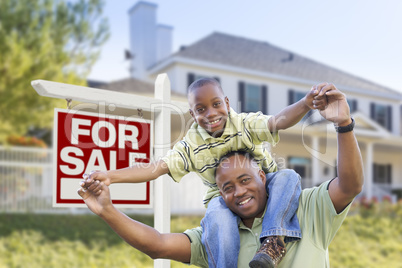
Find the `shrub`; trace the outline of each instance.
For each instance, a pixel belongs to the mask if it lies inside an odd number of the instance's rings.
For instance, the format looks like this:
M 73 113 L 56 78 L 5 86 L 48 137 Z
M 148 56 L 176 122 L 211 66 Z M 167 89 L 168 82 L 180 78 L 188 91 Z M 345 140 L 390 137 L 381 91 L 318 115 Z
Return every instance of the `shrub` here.
M 44 141 L 37 138 L 36 137 L 12 135 L 7 138 L 7 143 L 11 145 L 20 146 L 37 147 L 46 148 L 47 146 L 45 142 Z
M 152 259 L 129 246 L 117 235 L 99 218 L 93 215 L 48 215 L 26 214 L 0 214 L 0 267 L 28 267 L 34 267 L 153 267 Z M 348 216 L 329 247 L 331 268 L 339 268 L 402 267 L 402 201 L 396 204 L 385 201 L 367 204 L 360 202 L 354 203 Z M 188 228 L 198 226 L 202 217 L 192 216 L 172 216 L 172 232 L 182 232 Z M 136 215 L 131 217 L 152 227 L 153 216 L 140 216 Z M 182 268 L 190 266 L 172 261 L 172 268 Z

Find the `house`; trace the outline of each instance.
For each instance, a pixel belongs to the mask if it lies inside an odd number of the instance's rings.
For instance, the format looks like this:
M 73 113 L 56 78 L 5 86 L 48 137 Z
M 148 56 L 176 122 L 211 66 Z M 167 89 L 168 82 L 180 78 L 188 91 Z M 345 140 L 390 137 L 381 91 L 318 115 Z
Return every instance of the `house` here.
M 172 34 L 173 28 L 169 26 L 156 24 L 157 5 L 141 1 L 136 4 L 129 10 L 130 22 L 130 38 L 132 79 L 153 83 L 158 73 L 167 73 L 171 81 L 173 91 L 177 94 L 185 95 L 188 85 L 199 77 L 213 77 L 219 80 L 233 108 L 239 112 L 261 111 L 267 114 L 275 114 L 285 107 L 301 99 L 310 89 L 312 85 L 325 81 L 332 82 L 346 94 L 356 123 L 355 131 L 363 157 L 365 172 L 365 183 L 362 195 L 370 198 L 374 197 L 382 198 L 386 195 L 402 199 L 402 131 L 402 94 L 397 91 L 318 62 L 265 42 L 216 32 L 202 38 L 193 44 L 181 47 L 179 51 L 171 53 Z M 301 175 L 303 187 L 313 186 L 336 176 L 336 133 L 333 126 L 321 118 L 317 112 L 311 112 L 302 121 L 293 127 L 280 133 L 280 143 L 270 149 L 280 168 L 286 167 L 294 169 Z M 190 194 L 190 201 L 195 199 L 194 194 Z

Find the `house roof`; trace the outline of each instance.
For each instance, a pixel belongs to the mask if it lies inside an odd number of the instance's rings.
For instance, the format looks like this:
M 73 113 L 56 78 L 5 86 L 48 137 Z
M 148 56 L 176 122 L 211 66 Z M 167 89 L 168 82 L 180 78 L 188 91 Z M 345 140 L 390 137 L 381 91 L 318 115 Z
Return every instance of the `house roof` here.
M 104 83 L 96 81 L 88 81 L 88 86 L 97 88 L 102 89 L 112 90 L 118 92 L 146 95 L 153 96 L 154 94 L 154 84 L 132 78 L 123 79 L 114 81 L 108 83 Z M 172 99 L 178 99 L 187 101 L 187 98 L 185 94 L 178 93 L 174 91 L 171 91 Z
M 275 46 L 268 43 L 216 32 L 211 34 L 191 45 L 183 48 L 172 56 L 194 59 L 232 66 L 281 75 L 315 81 L 329 81 L 337 85 L 342 86 L 373 91 L 379 93 L 386 93 L 402 97 L 401 93 L 388 87 L 382 86 L 367 80 L 342 71 Z

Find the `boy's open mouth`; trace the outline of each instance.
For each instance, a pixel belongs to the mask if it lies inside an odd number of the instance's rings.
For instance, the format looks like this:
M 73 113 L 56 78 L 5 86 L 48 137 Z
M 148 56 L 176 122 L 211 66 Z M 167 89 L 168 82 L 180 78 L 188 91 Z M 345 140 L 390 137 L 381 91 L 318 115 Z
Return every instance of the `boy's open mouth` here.
M 208 121 L 207 123 L 208 125 L 212 125 L 216 124 L 221 121 L 221 118 L 217 119 L 213 121 Z

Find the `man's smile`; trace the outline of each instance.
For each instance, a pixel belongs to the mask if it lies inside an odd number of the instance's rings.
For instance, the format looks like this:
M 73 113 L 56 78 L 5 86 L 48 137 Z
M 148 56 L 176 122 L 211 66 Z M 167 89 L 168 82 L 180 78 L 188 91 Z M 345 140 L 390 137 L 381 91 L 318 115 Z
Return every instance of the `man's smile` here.
M 253 197 L 249 197 L 244 200 L 240 202 L 238 202 L 238 205 L 242 206 L 248 203 L 252 198 Z

